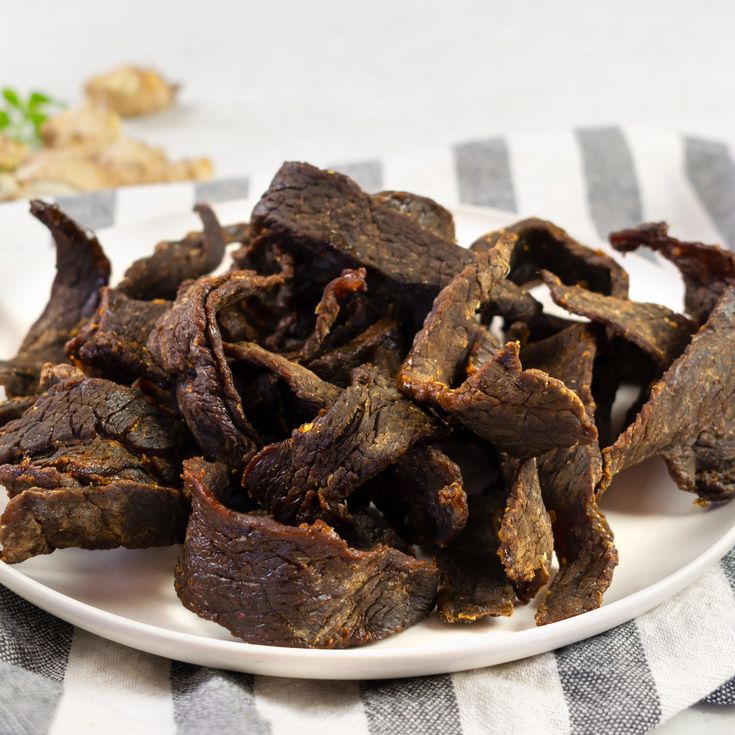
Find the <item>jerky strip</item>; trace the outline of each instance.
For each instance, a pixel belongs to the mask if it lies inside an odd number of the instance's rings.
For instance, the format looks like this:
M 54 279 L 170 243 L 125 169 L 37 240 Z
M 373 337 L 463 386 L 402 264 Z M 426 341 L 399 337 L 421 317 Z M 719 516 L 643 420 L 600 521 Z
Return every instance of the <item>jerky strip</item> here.
M 514 585 L 518 599 L 524 604 L 529 602 L 548 581 L 553 545 L 551 522 L 543 502 L 535 458 L 523 460 L 510 460 L 507 464 L 507 481 L 509 490 L 498 536 L 499 543 L 498 554 L 508 577 Z
M 632 423 L 613 445 L 604 450 L 604 474 L 600 486 L 603 491 L 617 472 L 653 456 L 663 456 L 674 480 L 681 489 L 696 493 L 702 502 L 730 500 L 735 494 L 735 372 L 731 369 L 735 361 L 735 287 L 729 287 L 724 292 L 704 325 L 693 338 L 684 352 L 651 389 L 649 398 Z
M 328 411 L 310 423 L 297 428 L 290 439 L 263 448 L 251 461 L 243 474 L 243 485 L 253 498 L 270 511 L 277 520 L 289 523 L 311 522 L 317 519 L 337 520 L 346 514 L 346 499 L 358 487 L 395 462 L 413 446 L 438 432 L 438 423 L 405 398 L 374 368 L 363 367 L 355 372 L 352 385 L 341 394 Z
M 571 312 L 602 324 L 624 339 L 634 344 L 653 359 L 661 369 L 665 369 L 681 353 L 688 343 L 695 326 L 688 318 L 658 304 L 637 302 L 596 293 L 577 286 L 565 286 L 555 275 L 543 270 L 542 275 L 555 303 Z
M 432 199 L 408 192 L 398 191 L 382 191 L 372 197 L 374 201 L 393 208 L 402 214 L 414 220 L 418 225 L 446 241 L 451 242 L 456 242 L 456 237 L 453 216 L 449 211 Z
M 202 617 L 217 622 L 248 643 L 314 648 L 343 648 L 369 643 L 411 626 L 427 616 L 435 604 L 437 575 L 435 565 L 417 560 L 383 544 L 365 552 L 350 547 L 328 526 L 319 520 L 311 526 L 287 527 L 265 515 L 236 513 L 223 505 L 229 495 L 227 468 L 197 459 L 185 462 L 184 485 L 192 497 L 192 517 L 175 576 L 176 591 L 185 606 Z

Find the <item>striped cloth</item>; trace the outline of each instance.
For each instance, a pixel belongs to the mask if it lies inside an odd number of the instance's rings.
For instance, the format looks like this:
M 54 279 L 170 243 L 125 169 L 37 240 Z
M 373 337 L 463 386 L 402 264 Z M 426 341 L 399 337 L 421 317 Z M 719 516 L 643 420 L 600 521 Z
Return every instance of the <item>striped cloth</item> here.
M 735 550 L 682 593 L 642 616 L 601 635 L 538 657 L 484 669 L 417 679 L 360 682 L 304 681 L 231 673 L 166 660 L 116 645 L 59 621 L 0 587 L 0 733 L 72 735 L 89 732 L 122 733 L 292 733 L 396 735 L 440 732 L 446 735 L 484 733 L 643 733 L 699 701 L 735 707 Z M 370 190 L 407 189 L 433 196 L 445 204 L 466 203 L 552 218 L 592 242 L 602 240 L 610 230 L 649 220 L 667 219 L 678 236 L 735 245 L 735 165 L 727 145 L 646 128 L 605 128 L 518 135 L 464 143 L 446 149 L 336 166 Z M 247 177 L 203 183 L 142 187 L 96 193 L 62 200 L 67 211 L 94 229 L 188 211 L 193 202 L 241 199 L 266 189 L 272 171 Z M 0 233 L 4 247 L 22 247 L 27 237 L 39 237 L 23 202 L 0 206 Z

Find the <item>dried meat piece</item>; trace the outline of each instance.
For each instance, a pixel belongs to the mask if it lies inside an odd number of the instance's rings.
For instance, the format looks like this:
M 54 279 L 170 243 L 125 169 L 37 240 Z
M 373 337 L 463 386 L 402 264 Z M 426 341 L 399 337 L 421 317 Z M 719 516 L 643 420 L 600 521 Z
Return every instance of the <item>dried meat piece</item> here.
M 588 318 L 609 328 L 614 333 L 635 345 L 654 360 L 661 369 L 665 369 L 686 347 L 695 328 L 694 324 L 686 317 L 658 304 L 637 302 L 592 292 L 578 286 L 566 286 L 555 276 L 547 271 L 542 271 L 542 276 L 555 303 L 573 313 Z
M 235 468 L 240 467 L 255 451 L 258 440 L 257 434 L 245 414 L 224 351 L 221 332 L 216 319 L 220 311 L 248 297 L 268 290 L 283 283 L 284 275 L 261 276 L 250 271 L 233 271 L 225 275 L 202 277 L 180 293 L 172 309 L 159 320 L 150 336 L 147 346 L 156 361 L 176 383 L 176 393 L 180 410 L 205 456 L 226 461 Z
M 488 358 L 455 388 L 453 384 L 459 377 L 478 330 L 475 315 L 494 285 L 507 272 L 507 257 L 516 236 L 510 235 L 501 239 L 487 253 L 478 253 L 474 262 L 462 271 L 438 296 L 398 374 L 398 387 L 416 401 L 428 403 L 447 412 L 481 437 L 494 443 L 498 448 L 518 457 L 532 457 L 554 448 L 595 440 L 597 436 L 595 425 L 587 416 L 578 397 L 561 382 L 538 370 L 523 370 L 519 356 L 519 344 L 510 342 L 496 348 L 494 354 L 487 348 Z
M 75 362 L 92 369 L 96 375 L 127 383 L 143 378 L 163 387 L 168 386 L 169 377 L 155 361 L 145 345 L 156 323 L 171 307 L 171 303 L 163 300 L 145 301 L 132 299 L 117 290 L 104 287 L 100 293 L 100 302 L 96 312 L 90 320 L 66 346 L 67 355 Z
M 35 401 L 35 396 L 23 396 L 9 399 L 0 403 L 0 427 L 15 419 L 20 418 L 23 414 Z
M 396 302 L 417 319 L 422 319 L 434 296 L 473 257 L 467 251 L 421 227 L 413 219 L 368 196 L 349 178 L 333 171 L 325 171 L 304 163 L 289 162 L 280 168 L 267 191 L 254 208 L 251 223 L 253 237 L 267 237 L 300 254 L 304 265 L 312 274 L 312 282 L 324 284 L 343 269 L 365 267 L 371 287 L 389 302 Z
M 437 552 L 437 560 L 440 576 L 437 605 L 439 617 L 447 623 L 469 623 L 485 617 L 508 616 L 513 614 L 514 589 L 503 568 L 498 555 L 498 534 L 503 504 L 502 495 L 496 492 L 493 496 L 474 495 L 468 496 L 469 514 L 465 529 L 448 547 Z
M 412 219 L 423 228 L 431 232 L 446 241 L 456 242 L 456 237 L 453 216 L 450 212 L 432 199 L 408 192 L 400 191 L 382 191 L 372 196 L 374 201 L 393 208 L 402 214 Z
M 506 464 L 506 478 L 508 493 L 498 536 L 498 554 L 508 578 L 513 584 L 519 600 L 524 604 L 529 602 L 548 581 L 553 549 L 551 522 L 543 501 L 535 458 L 523 460 L 509 460 Z
M 735 254 L 718 246 L 692 242 L 682 242 L 668 235 L 668 226 L 663 222 L 639 225 L 639 227 L 611 233 L 609 239 L 612 246 L 620 252 L 630 252 L 641 246 L 645 246 L 661 254 L 673 263 L 681 272 L 685 286 L 685 309 L 700 325 L 704 323 L 720 297 L 727 287 L 735 282 Z
M 56 250 L 56 273 L 49 300 L 42 314 L 31 327 L 23 341 L 16 356 L 10 360 L 0 362 L 0 384 L 4 384 L 8 397 L 38 393 L 38 379 L 41 368 L 45 362 L 58 363 L 65 361 L 64 346 L 83 320 L 91 315 L 96 307 L 99 289 L 108 283 L 110 272 L 110 264 L 95 236 L 85 231 L 54 204 L 33 200 L 30 212 L 51 231 Z
M 551 451 L 537 458 L 538 474 L 545 504 L 553 516 L 554 545 L 560 567 L 536 616 L 536 622 L 540 625 L 568 618 L 599 607 L 604 593 L 610 584 L 618 558 L 610 528 L 603 514 L 597 506 L 596 488 L 602 475 L 602 461 L 599 445 L 592 443 Z M 596 346 L 595 334 L 589 325 L 578 324 L 556 335 L 530 345 L 523 350 L 524 360 L 562 380 L 580 396 L 590 417 L 595 414 L 595 403 L 592 392 Z
M 316 321 L 312 333 L 304 343 L 299 352 L 299 360 L 308 360 L 316 356 L 321 350 L 328 336 L 340 313 L 341 303 L 345 301 L 353 294 L 366 292 L 367 287 L 365 279 L 366 273 L 364 268 L 358 269 L 346 269 L 336 278 L 331 281 L 325 286 L 322 297 L 315 309 Z
M 729 287 L 723 293 L 704 325 L 693 337 L 688 347 L 651 389 L 649 397 L 634 421 L 618 438 L 615 443 L 603 451 L 604 475 L 600 484 L 601 491 L 607 487 L 615 474 L 652 456 L 663 457 L 675 482 L 683 490 L 696 493 L 702 503 L 731 500 L 735 493 L 735 374 L 731 368 L 735 359 L 735 287 Z
M 309 522 L 319 519 L 335 521 L 346 516 L 346 500 L 357 488 L 403 456 L 411 447 L 438 433 L 440 424 L 398 393 L 389 380 L 376 369 L 366 366 L 355 371 L 352 385 L 344 391 L 328 410 L 313 421 L 296 429 L 290 439 L 263 448 L 249 463 L 243 476 L 243 485 L 253 498 L 270 511 L 277 520 L 289 523 Z
M 197 204 L 194 209 L 202 219 L 203 232 L 190 232 L 180 241 L 163 241 L 157 244 L 152 255 L 136 260 L 126 271 L 122 280 L 116 289 L 132 299 L 147 300 L 159 299 L 170 300 L 175 299 L 180 285 L 186 280 L 198 278 L 211 272 L 221 263 L 229 237 L 227 231 L 223 230 L 211 208 L 203 204 Z
M 367 551 L 379 545 L 385 545 L 399 550 L 407 554 L 411 553 L 410 546 L 393 526 L 388 522 L 383 513 L 372 504 L 364 504 L 356 506 L 351 504 L 349 522 L 342 523 L 335 529 L 343 540 L 351 547 Z
M 484 235 L 471 245 L 471 251 L 486 252 L 494 248 L 504 233 L 512 233 L 518 236 L 510 258 L 509 279 L 519 285 L 530 284 L 538 281 L 540 270 L 547 270 L 555 274 L 567 285 L 579 284 L 590 290 L 623 298 L 628 294 L 628 277 L 626 271 L 613 259 L 600 250 L 594 250 L 574 240 L 561 228 L 548 221 L 535 218 L 530 218 L 518 222 L 504 229 Z
M 411 626 L 427 616 L 435 604 L 437 573 L 433 564 L 417 560 L 383 544 L 365 552 L 349 547 L 330 527 L 320 521 L 310 526 L 290 527 L 281 524 L 264 514 L 241 514 L 225 507 L 229 493 L 227 468 L 197 459 L 185 463 L 184 482 L 192 498 L 192 515 L 175 578 L 177 594 L 185 606 L 202 617 L 218 623 L 249 643 L 314 648 L 343 648 L 369 643 Z
M 436 446 L 421 446 L 413 449 L 371 482 L 369 494 L 375 504 L 407 540 L 414 544 L 445 546 L 462 531 L 467 521 L 468 509 L 461 470 L 449 457 Z
M 189 514 L 189 501 L 181 490 L 163 486 L 146 484 L 130 481 L 116 481 L 103 486 L 35 488 L 25 490 L 11 499 L 0 518 L 0 542 L 3 546 L 1 559 L 6 563 L 14 564 L 40 554 L 48 554 L 59 548 L 111 549 L 121 546 L 128 548 L 145 548 L 179 543 L 183 540 Z
M 285 382 L 294 395 L 314 409 L 314 413 L 333 404 L 341 393 L 341 389 L 323 380 L 309 369 L 280 355 L 269 351 L 254 343 L 241 342 L 236 344 L 224 343 L 225 354 L 234 361 L 241 361 L 268 370 Z

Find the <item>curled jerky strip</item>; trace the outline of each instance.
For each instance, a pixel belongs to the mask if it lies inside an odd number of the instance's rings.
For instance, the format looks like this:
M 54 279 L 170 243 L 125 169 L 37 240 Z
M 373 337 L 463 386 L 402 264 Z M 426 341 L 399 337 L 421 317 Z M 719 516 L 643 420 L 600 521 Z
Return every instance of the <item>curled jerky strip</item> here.
M 663 456 L 674 480 L 681 489 L 696 493 L 702 502 L 730 500 L 735 494 L 735 372 L 731 369 L 735 361 L 735 285 L 725 290 L 702 328 L 694 336 L 685 351 L 653 386 L 648 399 L 633 422 L 618 438 L 614 444 L 603 451 L 604 473 L 599 489 L 605 490 L 617 472 L 653 456 Z
M 397 381 L 400 389 L 415 400 L 443 409 L 478 435 L 493 442 L 497 447 L 516 457 L 532 457 L 554 448 L 596 440 L 596 429 L 577 396 L 560 381 L 539 370 L 522 370 L 518 343 L 497 344 L 494 354 L 485 346 L 488 359 L 478 367 L 455 389 L 452 385 L 464 365 L 477 333 L 476 313 L 497 281 L 507 272 L 507 258 L 517 236 L 508 234 L 486 253 L 478 253 L 474 262 L 465 268 L 438 296 L 398 374 Z
M 602 474 L 602 458 L 597 442 L 551 451 L 537 458 L 539 480 L 546 506 L 553 518 L 554 546 L 559 563 L 559 570 L 553 579 L 545 599 L 536 616 L 537 625 L 545 624 L 577 615 L 600 606 L 604 592 L 609 586 L 618 557 L 613 541 L 613 535 L 602 512 L 597 507 L 596 488 Z M 595 403 L 591 391 L 596 350 L 595 336 L 589 325 L 577 324 L 547 339 L 528 345 L 523 352 L 524 360 L 562 380 L 579 395 L 590 417 L 595 414 Z
M 329 526 L 319 520 L 312 525 L 286 526 L 261 513 L 243 514 L 226 508 L 230 492 L 227 467 L 195 459 L 185 462 L 184 483 L 192 498 L 192 516 L 175 575 L 176 592 L 184 605 L 202 617 L 217 622 L 242 639 L 250 643 L 315 648 L 342 648 L 369 643 L 404 629 L 426 617 L 435 605 L 437 574 L 434 564 L 416 559 L 388 546 L 378 545 L 366 552 L 349 547 Z
M 613 333 L 634 344 L 653 359 L 661 369 L 665 369 L 686 347 L 695 328 L 691 320 L 659 304 L 637 302 L 596 293 L 577 286 L 565 286 L 558 278 L 548 271 L 542 271 L 542 276 L 555 303 L 573 313 L 609 327 Z

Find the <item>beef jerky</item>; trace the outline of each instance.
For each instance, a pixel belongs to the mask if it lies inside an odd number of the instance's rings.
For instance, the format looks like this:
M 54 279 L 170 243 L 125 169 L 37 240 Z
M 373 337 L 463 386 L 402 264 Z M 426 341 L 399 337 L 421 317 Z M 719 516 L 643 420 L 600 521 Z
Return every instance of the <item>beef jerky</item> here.
M 310 370 L 328 382 L 344 387 L 349 384 L 352 370 L 365 362 L 369 362 L 387 367 L 386 372 L 393 374 L 397 365 L 402 361 L 404 354 L 400 324 L 395 319 L 383 318 L 371 325 L 356 337 L 343 345 L 333 348 L 306 362 Z
M 367 195 L 348 177 L 332 171 L 324 171 L 303 163 L 285 163 L 277 173 L 268 190 L 254 208 L 251 224 L 254 236 L 269 236 L 289 249 L 301 253 L 302 264 L 309 267 L 314 282 L 325 283 L 345 268 L 365 267 L 372 287 L 389 302 L 396 302 L 417 319 L 422 319 L 436 293 L 472 258 L 471 254 L 455 244 L 437 236 L 394 208 Z
M 409 627 L 427 616 L 435 604 L 437 577 L 436 567 L 381 544 L 366 552 L 351 548 L 328 526 L 320 521 L 310 526 L 288 527 L 263 514 L 240 514 L 225 507 L 229 490 L 227 468 L 197 459 L 185 462 L 184 483 L 192 498 L 192 515 L 182 553 L 176 568 L 175 583 L 178 596 L 188 609 L 221 625 L 248 643 L 313 648 L 344 648 L 369 643 Z
M 212 276 L 200 278 L 180 294 L 171 310 L 159 320 L 149 339 L 147 346 L 156 361 L 176 383 L 176 393 L 180 410 L 205 456 L 226 461 L 237 469 L 255 450 L 259 438 L 246 416 L 225 355 L 217 319 L 218 312 L 253 294 L 265 291 L 283 282 L 283 274 L 262 276 L 249 271 L 234 271 L 222 276 Z
M 197 204 L 194 208 L 202 220 L 203 232 L 190 232 L 180 241 L 163 241 L 157 244 L 152 255 L 136 260 L 126 271 L 122 280 L 116 289 L 132 299 L 147 300 L 160 299 L 171 300 L 175 298 L 180 285 L 184 282 L 209 273 L 219 266 L 222 260 L 229 237 L 220 225 L 213 211 L 207 205 Z
M 550 222 L 535 218 L 530 218 L 518 222 L 504 229 L 484 235 L 471 245 L 471 251 L 485 252 L 495 247 L 504 233 L 512 233 L 518 236 L 510 258 L 509 280 L 519 285 L 530 284 L 538 281 L 540 270 L 547 270 L 555 274 L 566 284 L 583 286 L 589 290 L 624 298 L 628 292 L 628 277 L 626 272 L 615 260 L 599 250 L 594 250 L 574 240 L 562 229 Z
M 339 388 L 323 380 L 307 368 L 282 356 L 267 350 L 254 343 L 240 343 L 234 344 L 224 343 L 224 349 L 226 355 L 233 360 L 242 361 L 269 370 L 282 379 L 297 398 L 314 408 L 314 413 L 333 404 L 341 392 Z
M 355 270 L 346 269 L 339 276 L 328 283 L 324 290 L 322 297 L 315 310 L 316 318 L 313 332 L 304 343 L 299 352 L 299 360 L 305 360 L 311 359 L 319 353 L 340 313 L 341 307 L 341 302 L 345 301 L 352 295 L 356 293 L 364 293 L 367 287 L 365 280 L 365 268 Z
M 4 384 L 8 397 L 38 393 L 38 378 L 42 365 L 47 362 L 58 363 L 65 361 L 64 345 L 80 325 L 81 321 L 91 315 L 96 307 L 99 289 L 107 283 L 110 275 L 110 264 L 95 236 L 86 232 L 54 204 L 33 200 L 31 204 L 31 213 L 51 231 L 56 250 L 56 272 L 49 300 L 42 314 L 31 327 L 23 341 L 16 356 L 8 361 L 0 362 L 0 384 Z
M 447 412 L 481 437 L 493 442 L 498 448 L 518 457 L 532 457 L 556 447 L 568 446 L 578 441 L 589 442 L 596 440 L 595 424 L 588 418 L 578 397 L 561 382 L 538 370 L 523 370 L 519 357 L 519 345 L 511 342 L 501 346 L 456 388 L 452 385 L 460 374 L 477 329 L 475 314 L 496 281 L 502 278 L 507 269 L 507 258 L 515 236 L 505 236 L 487 253 L 478 253 L 474 262 L 462 271 L 439 295 L 399 372 L 397 380 L 400 389 L 415 400 L 428 403 Z
M 673 263 L 681 272 L 685 287 L 685 309 L 700 325 L 704 323 L 721 295 L 729 285 L 735 282 L 735 254 L 717 246 L 691 242 L 682 242 L 668 235 L 668 228 L 665 222 L 639 225 L 639 227 L 620 231 L 611 234 L 609 238 L 613 247 L 620 252 L 630 252 L 643 245 L 661 254 Z
M 456 237 L 453 217 L 451 213 L 432 199 L 408 192 L 398 191 L 382 191 L 372 197 L 374 201 L 393 208 L 402 214 L 412 219 L 423 228 L 434 234 L 445 241 L 456 242 Z
M 317 519 L 337 520 L 345 516 L 347 498 L 361 485 L 395 462 L 412 447 L 439 432 L 439 423 L 398 393 L 389 380 L 376 369 L 365 366 L 355 371 L 352 385 L 346 389 L 328 410 L 313 421 L 296 429 L 291 438 L 264 448 L 252 459 L 243 476 L 243 485 L 253 498 L 270 511 L 277 520 L 289 523 L 311 522 Z
M 615 474 L 652 456 L 663 456 L 674 480 L 680 488 L 697 494 L 702 503 L 730 500 L 735 494 L 735 374 L 731 368 L 735 359 L 735 286 L 726 289 L 704 325 L 694 336 L 682 355 L 677 359 L 651 389 L 649 398 L 633 422 L 618 438 L 614 444 L 604 450 L 604 475 L 600 484 L 601 491 L 606 488 Z
M 518 341 L 523 345 L 552 336 L 577 323 L 578 321 L 542 312 L 528 320 L 510 323 L 505 330 L 505 341 Z
M 180 422 L 143 396 L 142 392 L 101 379 L 86 378 L 78 370 L 68 377 L 53 384 L 22 417 L 0 428 L 0 465 L 31 465 L 40 469 L 49 468 L 89 483 L 99 483 L 115 479 L 131 479 L 169 484 L 177 482 L 180 469 L 180 458 L 185 438 Z
M 688 343 L 696 326 L 686 317 L 658 304 L 637 302 L 596 293 L 577 286 L 566 286 L 553 274 L 543 270 L 542 275 L 555 303 L 573 313 L 602 324 L 624 339 L 634 344 L 653 359 L 660 368 L 664 369 L 681 353 Z
M 535 458 L 523 460 L 511 460 L 507 462 L 506 477 L 508 492 L 498 535 L 498 554 L 507 576 L 513 584 L 518 598 L 524 604 L 532 600 L 548 580 L 553 548 L 551 522 L 543 502 Z
M 180 543 L 184 538 L 189 512 L 189 503 L 182 491 L 173 488 L 130 481 L 116 481 L 103 486 L 40 488 L 30 488 L 12 498 L 0 518 L 0 541 L 3 547 L 1 559 L 6 563 L 14 564 L 40 554 L 48 554 L 59 548 L 111 549 L 121 546 L 128 548 L 145 548 Z
M 537 458 L 539 478 L 545 503 L 553 517 L 554 544 L 560 567 L 536 616 L 537 624 L 544 624 L 567 618 L 599 607 L 604 593 L 609 586 L 618 557 L 613 541 L 613 535 L 604 516 L 597 506 L 596 488 L 602 475 L 602 460 L 599 448 L 595 443 L 551 451 Z M 596 353 L 596 335 L 589 325 L 578 324 L 552 337 L 528 346 L 523 353 L 526 361 L 543 369 L 562 380 L 579 395 L 590 415 L 595 413 L 595 402 L 591 391 Z
M 35 403 L 35 396 L 23 396 L 12 398 L 0 403 L 0 428 L 10 421 L 21 417 L 26 410 Z
M 350 520 L 340 525 L 335 529 L 348 545 L 354 548 L 362 550 L 369 550 L 380 544 L 397 549 L 405 553 L 410 553 L 409 545 L 392 525 L 386 519 L 384 515 L 373 504 L 367 503 L 355 507 L 350 505 Z
M 438 613 L 442 620 L 449 623 L 469 623 L 485 617 L 510 616 L 513 612 L 514 589 L 503 568 L 498 555 L 498 536 L 502 506 L 502 494 L 496 493 L 490 496 L 474 495 L 468 496 L 469 514 L 466 526 L 460 535 L 445 549 L 437 551 L 437 561 L 440 577 L 437 603 Z
M 96 312 L 91 319 L 66 346 L 67 355 L 74 361 L 94 370 L 94 374 L 121 382 L 133 382 L 139 378 L 143 378 L 165 388 L 169 382 L 168 376 L 154 360 L 146 346 L 148 338 L 156 323 L 171 307 L 171 303 L 163 300 L 143 301 L 129 298 L 121 292 L 105 287 L 100 291 L 100 302 Z
M 436 446 L 420 446 L 409 451 L 397 462 L 372 481 L 370 494 L 375 503 L 408 541 L 415 544 L 445 546 L 463 530 L 467 520 L 468 510 L 462 475 L 459 467 Z

